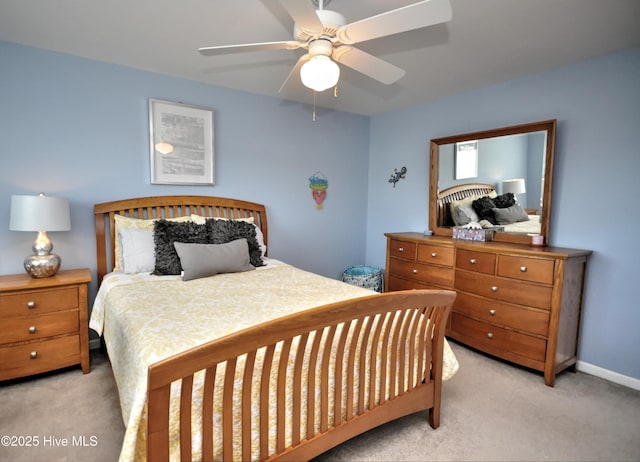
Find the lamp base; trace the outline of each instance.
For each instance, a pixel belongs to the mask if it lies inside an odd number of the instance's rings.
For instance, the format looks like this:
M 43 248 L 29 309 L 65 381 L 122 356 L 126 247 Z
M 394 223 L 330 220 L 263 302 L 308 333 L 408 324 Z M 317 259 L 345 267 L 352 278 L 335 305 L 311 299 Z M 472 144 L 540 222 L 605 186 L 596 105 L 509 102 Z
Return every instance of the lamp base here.
M 33 278 L 45 278 L 54 276 L 59 270 L 61 263 L 61 259 L 58 255 L 51 253 L 44 255 L 38 255 L 36 254 L 26 257 L 24 261 L 24 267 L 27 273 Z

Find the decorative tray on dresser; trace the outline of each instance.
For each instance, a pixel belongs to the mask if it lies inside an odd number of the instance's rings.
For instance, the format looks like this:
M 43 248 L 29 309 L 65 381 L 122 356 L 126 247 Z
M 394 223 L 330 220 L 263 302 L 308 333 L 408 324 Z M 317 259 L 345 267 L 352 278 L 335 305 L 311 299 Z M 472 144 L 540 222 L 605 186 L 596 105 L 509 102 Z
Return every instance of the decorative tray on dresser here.
M 447 330 L 448 337 L 484 352 L 544 373 L 545 384 L 553 387 L 556 374 L 575 365 L 587 258 L 592 251 L 552 247 L 539 247 L 501 242 L 477 242 L 438 236 L 425 236 L 419 233 L 386 233 L 387 241 L 386 272 L 385 286 L 387 291 L 421 288 L 443 288 L 457 291 L 457 295 Z
M 7 380 L 80 364 L 84 373 L 90 373 L 90 366 L 88 342 L 87 286 L 92 278 L 89 269 L 61 270 L 53 277 L 34 279 L 26 274 L 6 275 L 0 277 L 0 380 Z

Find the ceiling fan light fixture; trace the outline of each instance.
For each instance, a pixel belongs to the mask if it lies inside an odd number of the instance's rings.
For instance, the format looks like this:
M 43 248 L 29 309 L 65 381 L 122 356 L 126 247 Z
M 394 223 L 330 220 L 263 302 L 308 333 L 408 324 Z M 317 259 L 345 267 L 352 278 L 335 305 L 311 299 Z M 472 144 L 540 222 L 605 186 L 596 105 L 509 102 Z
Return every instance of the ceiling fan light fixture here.
M 300 68 L 300 75 L 302 83 L 307 87 L 317 92 L 320 92 L 335 86 L 337 84 L 340 74 L 340 69 L 338 65 L 327 56 L 323 55 L 315 55 Z

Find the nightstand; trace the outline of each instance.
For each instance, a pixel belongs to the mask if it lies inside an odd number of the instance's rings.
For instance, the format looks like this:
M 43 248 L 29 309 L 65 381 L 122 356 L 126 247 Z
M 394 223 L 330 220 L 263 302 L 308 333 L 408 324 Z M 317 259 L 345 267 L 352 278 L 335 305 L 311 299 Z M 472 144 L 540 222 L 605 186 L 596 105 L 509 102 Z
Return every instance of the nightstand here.
M 0 276 L 0 380 L 6 380 L 49 371 L 79 364 L 85 374 L 90 372 L 90 365 L 88 341 L 88 285 L 91 280 L 90 269 L 60 270 L 54 277 L 35 279 L 26 274 Z

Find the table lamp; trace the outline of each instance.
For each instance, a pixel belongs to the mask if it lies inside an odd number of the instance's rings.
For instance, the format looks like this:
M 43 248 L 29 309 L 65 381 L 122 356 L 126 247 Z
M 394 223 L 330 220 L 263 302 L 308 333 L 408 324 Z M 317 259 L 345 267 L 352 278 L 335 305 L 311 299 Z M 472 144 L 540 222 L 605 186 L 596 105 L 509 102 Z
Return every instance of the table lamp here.
M 9 229 L 15 231 L 37 231 L 38 235 L 32 247 L 33 254 L 25 258 L 24 265 L 26 271 L 32 278 L 44 278 L 54 276 L 60 267 L 61 259 L 58 255 L 51 253 L 53 246 L 47 235 L 47 231 L 70 231 L 70 213 L 69 204 L 66 199 L 50 197 L 41 194 L 37 196 L 25 195 L 13 195 L 11 199 L 10 220 Z
M 503 193 L 513 193 L 516 203 L 518 202 L 517 197 L 518 194 L 522 194 L 526 192 L 525 184 L 525 180 L 521 178 L 517 179 L 504 180 L 502 184 L 503 188 Z

